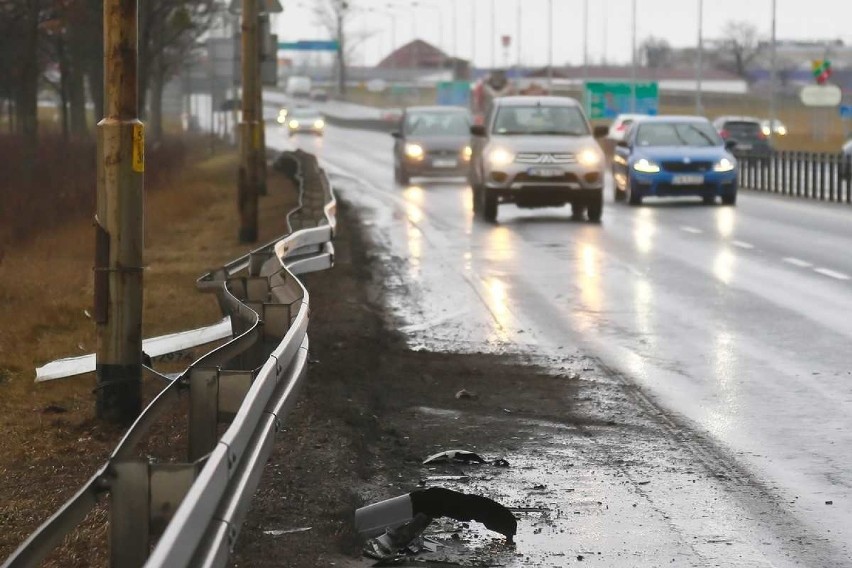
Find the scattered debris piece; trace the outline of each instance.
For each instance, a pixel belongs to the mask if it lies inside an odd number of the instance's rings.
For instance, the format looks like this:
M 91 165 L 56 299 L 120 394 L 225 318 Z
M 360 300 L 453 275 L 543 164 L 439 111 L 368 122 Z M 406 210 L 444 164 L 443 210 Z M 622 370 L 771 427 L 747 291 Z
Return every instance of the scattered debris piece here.
M 506 536 L 507 543 L 511 544 L 517 531 L 517 521 L 511 511 L 502 505 L 486 497 L 459 492 L 440 487 L 432 487 L 425 489 L 419 489 L 407 494 L 362 507 L 355 511 L 355 528 L 363 537 L 375 540 L 380 537 L 379 541 L 370 545 L 372 550 L 378 552 L 384 549 L 390 549 L 418 528 L 420 523 L 412 523 L 422 515 L 431 519 L 447 517 L 460 521 L 476 520 L 487 528 Z M 408 526 L 398 533 L 392 532 L 404 526 Z M 404 545 L 411 542 L 412 537 Z
M 464 450 L 448 450 L 428 457 L 423 461 L 423 464 L 438 463 L 447 463 L 451 462 L 469 464 L 483 464 L 487 462 L 476 453 Z
M 496 467 L 501 467 L 506 468 L 510 467 L 510 463 L 505 459 L 503 458 L 499 458 L 492 461 L 491 464 L 492 465 Z
M 263 534 L 271 536 L 279 536 L 287 534 L 306 532 L 312 529 L 312 527 L 299 527 L 301 528 L 274 530 L 267 530 L 263 531 Z
M 515 507 L 508 509 L 513 513 L 541 513 L 548 512 L 551 510 L 543 507 Z
M 636 485 L 646 485 L 650 484 L 650 480 L 643 480 L 645 481 L 640 481 L 636 482 Z
M 455 395 L 455 399 L 477 399 L 478 395 L 474 392 L 469 391 L 465 389 L 460 389 Z
M 383 534 L 367 541 L 363 549 L 364 555 L 379 560 L 386 560 L 404 553 L 432 521 L 432 518 L 422 513 L 417 513 L 412 520 L 398 527 L 388 530 Z M 421 549 L 415 545 L 416 550 L 410 552 L 415 553 Z
M 531 490 L 538 491 L 542 491 L 547 489 L 547 486 L 544 484 L 535 484 L 531 489 Z
M 833 505 L 833 501 L 832 500 L 828 500 L 824 502 L 826 503 L 824 504 L 829 505 Z
M 436 476 L 429 476 L 421 480 L 420 483 L 422 485 L 428 482 L 451 481 L 466 482 L 470 480 L 470 477 L 467 475 L 438 475 Z
M 55 404 L 51 404 L 44 407 L 41 412 L 45 414 L 61 414 L 67 412 L 66 408 Z

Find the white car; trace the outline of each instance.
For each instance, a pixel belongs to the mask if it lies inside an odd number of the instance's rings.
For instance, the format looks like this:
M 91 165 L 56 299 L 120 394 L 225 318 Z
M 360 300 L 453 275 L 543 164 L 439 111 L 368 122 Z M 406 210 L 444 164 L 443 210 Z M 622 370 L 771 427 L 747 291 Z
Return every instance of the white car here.
M 617 143 L 624 140 L 627 132 L 632 123 L 639 118 L 643 117 L 646 115 L 636 114 L 619 114 L 612 123 L 607 134 L 607 138 Z

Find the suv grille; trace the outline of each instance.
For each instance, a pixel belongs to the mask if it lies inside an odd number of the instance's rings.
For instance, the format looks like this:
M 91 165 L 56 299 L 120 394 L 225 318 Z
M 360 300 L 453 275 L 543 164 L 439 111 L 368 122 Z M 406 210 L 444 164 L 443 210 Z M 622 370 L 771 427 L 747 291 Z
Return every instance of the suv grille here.
M 576 163 L 576 158 L 574 154 L 570 153 L 544 153 L 524 152 L 516 154 L 515 162 L 527 164 L 571 164 Z

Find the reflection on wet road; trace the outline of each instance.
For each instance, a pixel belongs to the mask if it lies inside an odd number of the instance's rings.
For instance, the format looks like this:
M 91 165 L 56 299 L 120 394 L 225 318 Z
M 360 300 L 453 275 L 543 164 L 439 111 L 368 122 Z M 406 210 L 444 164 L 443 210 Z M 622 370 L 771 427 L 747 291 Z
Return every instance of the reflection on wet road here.
M 822 543 L 848 556 L 852 536 L 852 367 L 847 349 L 852 336 L 852 212 L 849 208 L 744 193 L 737 208 L 700 206 L 700 202 L 660 201 L 635 209 L 608 201 L 601 225 L 570 221 L 570 209 L 519 210 L 513 206 L 500 207 L 498 224 L 490 225 L 473 218 L 469 187 L 462 181 L 413 180 L 418 184 L 403 188 L 393 185 L 390 136 L 329 128 L 325 140 L 301 136 L 293 142 L 322 156 L 339 175 L 358 177 L 359 185 L 341 176 L 342 196 L 363 209 L 364 218 L 370 218 L 388 263 L 401 262 L 404 285 L 392 302 L 412 344 L 437 349 L 553 353 L 562 348 L 580 348 L 642 387 L 659 405 L 703 431 L 778 495 L 784 506 L 826 540 Z M 269 145 L 282 147 L 290 142 L 272 132 Z

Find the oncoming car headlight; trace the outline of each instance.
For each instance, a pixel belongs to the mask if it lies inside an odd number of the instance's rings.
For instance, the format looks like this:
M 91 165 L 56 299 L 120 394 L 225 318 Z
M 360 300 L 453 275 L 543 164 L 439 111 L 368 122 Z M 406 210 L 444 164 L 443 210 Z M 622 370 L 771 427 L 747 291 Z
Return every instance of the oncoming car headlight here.
M 288 124 L 289 128 L 294 129 L 300 128 L 299 127 L 300 124 L 298 120 L 291 120 Z
M 504 166 L 509 164 L 514 161 L 514 155 L 506 149 L 502 148 L 494 148 L 489 154 L 489 160 L 492 165 L 497 166 Z
M 635 171 L 643 173 L 656 173 L 660 172 L 660 166 L 653 162 L 644 158 L 641 158 L 634 163 L 633 168 Z
M 313 124 L 314 128 L 318 129 L 322 129 L 323 128 L 325 124 L 323 119 L 316 119 Z
M 405 144 L 405 154 L 409 157 L 415 159 L 422 159 L 424 155 L 424 151 L 423 147 L 417 144 Z
M 470 161 L 470 160 L 472 156 L 472 150 L 471 146 L 468 145 L 463 148 L 462 152 L 462 156 L 465 161 Z
M 727 158 L 723 158 L 715 164 L 713 168 L 714 172 L 729 172 L 735 169 L 735 163 L 731 160 Z
M 587 167 L 596 166 L 601 162 L 601 158 L 600 154 L 593 149 L 589 148 L 584 150 L 583 150 L 577 155 L 577 159 L 580 164 Z

